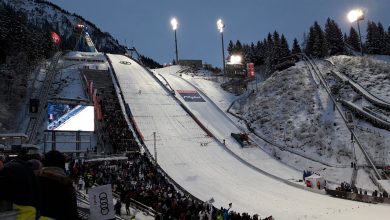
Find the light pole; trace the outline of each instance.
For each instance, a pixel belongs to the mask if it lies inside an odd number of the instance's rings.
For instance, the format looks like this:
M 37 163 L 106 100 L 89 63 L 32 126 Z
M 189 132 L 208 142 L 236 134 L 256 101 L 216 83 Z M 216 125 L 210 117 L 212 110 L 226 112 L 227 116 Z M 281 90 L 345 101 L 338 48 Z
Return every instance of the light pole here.
M 364 20 L 364 14 L 362 10 L 360 9 L 355 9 L 350 11 L 347 16 L 349 20 L 351 23 L 356 21 L 357 23 L 358 31 L 359 35 L 360 43 L 361 56 L 363 56 L 363 51 L 361 35 L 359 23 L 359 21 Z
M 225 60 L 224 47 L 223 32 L 225 25 L 220 18 L 217 22 L 217 27 L 221 34 L 222 47 L 222 51 L 223 65 L 223 75 L 225 75 Z
M 172 28 L 174 31 L 175 41 L 176 61 L 176 65 L 178 65 L 178 53 L 177 40 L 177 36 L 176 32 L 178 24 L 178 20 L 177 22 L 176 18 L 172 18 L 171 21 Z

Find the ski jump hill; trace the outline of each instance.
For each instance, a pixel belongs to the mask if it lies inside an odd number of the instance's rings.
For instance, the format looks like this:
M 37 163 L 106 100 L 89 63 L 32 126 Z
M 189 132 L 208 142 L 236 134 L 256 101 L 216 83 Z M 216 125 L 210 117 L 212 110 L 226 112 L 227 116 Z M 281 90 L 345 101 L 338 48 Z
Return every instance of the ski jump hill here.
M 130 58 L 120 55 L 106 54 L 115 78 L 121 91 L 121 96 L 139 135 L 140 140 L 148 150 L 158 158 L 155 158 L 162 169 L 181 186 L 194 196 L 204 201 L 214 198 L 214 207 L 220 207 L 232 203 L 235 211 L 253 214 L 257 213 L 262 217 L 271 215 L 276 219 L 365 219 L 375 217 L 375 219 L 387 219 L 389 206 L 385 204 L 374 205 L 333 198 L 326 195 L 311 192 L 291 185 L 258 171 L 235 156 L 238 150 L 230 150 L 222 144 L 220 139 L 226 135 L 221 133 L 228 132 L 229 136 L 234 128 L 228 118 L 218 115 L 212 104 L 205 94 L 197 93 L 195 88 L 178 78 L 168 77 L 166 82 L 159 81 L 153 73 Z M 259 159 L 254 167 L 261 167 L 262 162 L 267 164 L 269 170 L 275 170 L 276 175 L 283 179 L 296 175 L 292 169 L 278 165 L 273 162 L 268 163 Z M 205 116 L 208 111 L 210 116 Z

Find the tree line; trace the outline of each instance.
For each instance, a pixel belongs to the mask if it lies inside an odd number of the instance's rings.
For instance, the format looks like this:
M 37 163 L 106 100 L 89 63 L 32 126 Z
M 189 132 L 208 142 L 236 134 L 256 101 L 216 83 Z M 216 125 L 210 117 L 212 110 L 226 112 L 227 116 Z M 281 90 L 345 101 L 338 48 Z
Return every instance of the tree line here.
M 257 65 L 265 65 L 267 73 L 271 73 L 282 68 L 288 67 L 293 63 L 298 60 L 295 55 L 303 52 L 310 56 L 318 58 L 323 58 L 329 56 L 343 54 L 349 54 L 353 51 L 360 51 L 360 42 L 358 33 L 354 27 L 350 28 L 349 34 L 343 33 L 337 23 L 332 19 L 328 18 L 323 29 L 316 20 L 313 25 L 309 28 L 308 34 L 304 34 L 303 40 L 300 44 L 296 37 L 294 40 L 291 49 L 284 34 L 278 32 L 268 33 L 267 37 L 254 43 L 244 44 L 238 40 L 234 42 L 230 39 L 227 49 L 229 55 L 238 54 L 242 56 L 245 64 L 251 62 Z M 368 21 L 365 41 L 363 38 L 363 52 L 370 54 L 377 54 L 390 55 L 390 25 L 386 32 L 382 24 Z

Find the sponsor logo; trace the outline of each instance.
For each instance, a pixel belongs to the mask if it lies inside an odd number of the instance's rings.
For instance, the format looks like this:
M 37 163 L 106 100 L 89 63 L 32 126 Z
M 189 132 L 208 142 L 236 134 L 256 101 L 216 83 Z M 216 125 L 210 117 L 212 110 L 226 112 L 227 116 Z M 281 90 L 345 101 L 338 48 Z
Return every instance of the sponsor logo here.
M 102 215 L 107 215 L 109 212 L 108 202 L 107 195 L 105 192 L 103 192 L 99 194 L 100 206 L 100 211 Z
M 178 90 L 177 92 L 179 93 L 186 102 L 205 102 L 205 101 L 200 95 L 197 91 L 187 90 Z

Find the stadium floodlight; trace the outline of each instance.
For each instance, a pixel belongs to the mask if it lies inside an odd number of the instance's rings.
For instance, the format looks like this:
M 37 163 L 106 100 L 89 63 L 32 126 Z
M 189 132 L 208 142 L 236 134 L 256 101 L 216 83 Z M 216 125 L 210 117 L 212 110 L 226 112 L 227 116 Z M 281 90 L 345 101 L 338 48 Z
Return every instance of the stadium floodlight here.
M 172 18 L 171 21 L 172 28 L 174 31 L 175 40 L 175 44 L 176 60 L 176 66 L 178 63 L 178 53 L 177 40 L 177 36 L 176 31 L 178 26 L 178 22 L 176 18 Z
M 222 20 L 223 19 L 218 19 L 217 23 L 217 27 L 221 34 L 222 50 L 223 66 L 223 73 L 225 76 L 225 62 L 224 47 L 223 32 L 225 25 Z
M 220 18 L 217 22 L 217 27 L 218 29 L 222 34 L 223 30 L 223 29 L 225 26 Z
M 356 21 L 357 23 L 358 31 L 359 35 L 360 43 L 361 56 L 363 56 L 363 51 L 361 35 L 359 21 L 365 20 L 364 19 L 364 14 L 362 10 L 360 9 L 354 9 L 349 12 L 347 16 L 348 20 L 352 23 Z
M 176 18 L 172 18 L 171 21 L 172 29 L 175 30 L 177 29 L 178 23 L 178 22 Z
M 348 14 L 347 16 L 349 20 L 351 23 L 357 21 L 364 20 L 364 14 L 362 10 L 360 9 L 354 9 L 356 10 L 351 10 Z

